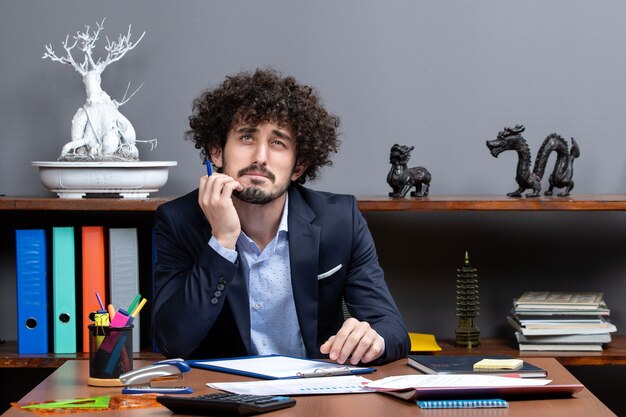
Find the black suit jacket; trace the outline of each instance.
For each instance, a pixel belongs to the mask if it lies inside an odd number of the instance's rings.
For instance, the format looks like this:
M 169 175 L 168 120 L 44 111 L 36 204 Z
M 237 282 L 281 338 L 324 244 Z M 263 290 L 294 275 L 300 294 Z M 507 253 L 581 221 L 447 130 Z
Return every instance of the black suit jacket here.
M 293 184 L 289 189 L 288 226 L 291 277 L 297 317 L 308 357 L 323 358 L 318 348 L 341 328 L 343 321 L 342 298 L 353 318 L 369 323 L 385 340 L 385 353 L 377 362 L 386 362 L 406 356 L 409 349 L 408 335 L 399 312 L 388 290 L 370 232 L 353 196 L 317 192 Z M 249 303 L 246 282 L 241 262 L 232 263 L 215 252 L 208 244 L 211 234 L 210 226 L 197 202 L 198 190 L 162 205 L 157 209 L 155 226 L 156 258 L 154 277 L 153 334 L 162 353 L 169 357 L 196 358 L 210 358 L 249 355 L 251 351 Z M 318 280 L 319 275 L 331 270 L 339 265 L 341 269 L 327 277 Z

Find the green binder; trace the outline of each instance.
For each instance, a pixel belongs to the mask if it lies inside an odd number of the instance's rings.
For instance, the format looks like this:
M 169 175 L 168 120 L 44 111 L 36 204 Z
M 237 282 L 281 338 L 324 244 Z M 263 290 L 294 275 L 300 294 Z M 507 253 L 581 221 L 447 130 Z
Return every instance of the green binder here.
M 76 311 L 75 259 L 74 227 L 54 227 L 52 231 L 52 245 L 53 275 L 52 279 L 53 285 L 53 327 L 54 353 L 76 353 L 77 342 L 76 338 L 78 317 Z

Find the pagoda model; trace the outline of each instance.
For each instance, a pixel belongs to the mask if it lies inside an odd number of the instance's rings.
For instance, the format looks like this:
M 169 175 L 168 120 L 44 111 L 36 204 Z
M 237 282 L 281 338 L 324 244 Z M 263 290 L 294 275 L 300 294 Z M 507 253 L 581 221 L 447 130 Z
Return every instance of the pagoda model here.
M 471 348 L 480 347 L 480 331 L 476 326 L 476 318 L 479 314 L 479 301 L 478 278 L 477 270 L 470 265 L 468 253 L 466 251 L 465 256 L 464 265 L 459 269 L 457 269 L 456 314 L 459 318 L 459 325 L 456 330 L 456 346 Z

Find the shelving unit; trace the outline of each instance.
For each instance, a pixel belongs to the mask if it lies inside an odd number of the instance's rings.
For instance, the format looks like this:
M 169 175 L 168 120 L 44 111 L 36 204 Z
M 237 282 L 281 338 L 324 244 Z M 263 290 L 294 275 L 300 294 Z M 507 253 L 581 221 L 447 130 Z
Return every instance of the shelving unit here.
M 565 198 L 559 197 L 547 197 L 514 199 L 501 196 L 490 196 L 476 195 L 456 196 L 452 195 L 399 199 L 377 196 L 362 196 L 358 198 L 359 207 L 364 212 L 468 212 L 475 211 L 492 212 L 505 211 L 509 212 L 552 211 L 626 211 L 626 194 L 582 194 Z M 10 221 L 10 225 L 3 225 L 5 234 L 10 228 L 37 223 L 48 215 L 54 222 L 61 218 L 73 217 L 73 222 L 91 222 L 106 211 L 107 217 L 126 224 L 140 223 L 145 238 L 152 224 L 152 217 L 157 207 L 173 198 L 163 197 L 137 200 L 104 198 L 64 199 L 41 197 L 0 197 L 0 222 Z M 613 341 L 603 352 L 582 353 L 578 352 L 536 352 L 520 354 L 513 342 L 496 339 L 483 339 L 483 346 L 474 353 L 501 353 L 522 356 L 554 356 L 565 365 L 626 365 L 626 336 L 614 336 Z M 36 367 L 49 368 L 59 367 L 66 359 L 85 359 L 86 355 L 81 353 L 74 355 L 18 355 L 15 341 L 0 344 L 0 368 Z M 449 341 L 439 341 L 446 354 L 466 354 L 468 350 L 458 350 Z M 160 355 L 150 352 L 142 352 L 135 357 L 146 359 L 159 359 Z M 149 287 L 149 282 L 143 284 Z

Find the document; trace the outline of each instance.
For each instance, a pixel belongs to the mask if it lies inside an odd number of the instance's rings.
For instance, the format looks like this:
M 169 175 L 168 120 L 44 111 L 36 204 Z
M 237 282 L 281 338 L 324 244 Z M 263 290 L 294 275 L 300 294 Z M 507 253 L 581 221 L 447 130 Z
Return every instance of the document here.
M 552 380 L 544 379 L 514 378 L 510 377 L 485 375 L 405 375 L 389 377 L 367 383 L 366 387 L 375 391 L 390 394 L 411 401 L 423 398 L 517 398 L 568 397 L 585 388 L 580 384 L 551 384 Z
M 374 391 L 364 388 L 364 384 L 372 382 L 364 377 L 353 375 L 349 376 L 341 376 L 322 378 L 282 379 L 263 381 L 235 382 L 221 383 L 207 383 L 206 385 L 213 388 L 237 394 L 266 395 L 306 395 L 329 394 L 356 393 L 373 393 Z
M 374 368 L 350 366 L 329 362 L 315 360 L 303 359 L 281 355 L 266 355 L 227 359 L 203 360 L 191 360 L 187 361 L 190 366 L 205 369 L 255 377 L 265 379 L 277 379 L 323 377 L 363 374 L 375 372 Z
M 525 386 L 536 386 L 547 385 L 552 380 L 544 379 L 533 379 L 517 378 L 488 375 L 471 375 L 413 375 L 393 376 L 374 381 L 368 384 L 369 388 L 380 390 L 398 390 L 415 388 L 438 387 L 502 387 Z

